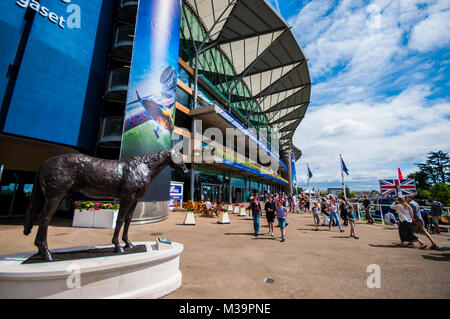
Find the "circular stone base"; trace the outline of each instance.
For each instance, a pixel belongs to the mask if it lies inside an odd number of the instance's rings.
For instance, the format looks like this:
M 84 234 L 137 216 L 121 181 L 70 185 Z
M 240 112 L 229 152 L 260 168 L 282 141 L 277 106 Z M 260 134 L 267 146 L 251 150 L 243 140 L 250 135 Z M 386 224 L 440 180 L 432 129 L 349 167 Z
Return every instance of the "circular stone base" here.
M 183 250 L 183 245 L 179 243 L 172 243 L 172 246 L 159 251 L 155 242 L 136 243 L 136 245 L 145 245 L 147 251 L 143 252 L 127 254 L 115 254 L 111 256 L 32 264 L 22 264 L 37 252 L 24 253 L 0 257 L 0 299 L 22 298 L 26 299 L 35 298 L 75 299 L 124 298 L 134 298 L 142 296 L 149 298 L 159 298 L 172 292 L 181 286 L 182 275 L 179 269 L 179 257 Z M 68 252 L 113 247 L 112 245 L 100 245 L 98 246 L 85 246 L 51 250 L 51 252 Z

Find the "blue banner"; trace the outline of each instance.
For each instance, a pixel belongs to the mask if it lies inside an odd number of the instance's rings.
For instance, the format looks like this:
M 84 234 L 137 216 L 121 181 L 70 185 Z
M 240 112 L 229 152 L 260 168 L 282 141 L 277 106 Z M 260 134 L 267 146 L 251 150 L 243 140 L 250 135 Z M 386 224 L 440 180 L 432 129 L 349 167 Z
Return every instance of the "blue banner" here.
M 291 153 L 291 162 L 292 178 L 292 182 L 295 187 L 297 183 L 296 180 L 296 176 L 295 157 L 294 153 Z
M 129 84 L 123 131 L 121 151 L 121 159 L 129 157 L 166 149 L 171 147 L 171 136 L 174 126 L 180 32 L 181 0 L 140 0 L 139 3 Z

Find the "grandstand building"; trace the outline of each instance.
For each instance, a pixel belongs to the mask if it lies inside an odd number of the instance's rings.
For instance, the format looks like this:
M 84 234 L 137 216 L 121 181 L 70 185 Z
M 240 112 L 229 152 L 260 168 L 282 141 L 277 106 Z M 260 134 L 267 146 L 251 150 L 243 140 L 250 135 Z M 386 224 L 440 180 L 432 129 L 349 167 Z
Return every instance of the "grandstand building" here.
M 183 201 L 207 199 L 222 202 L 245 202 L 253 192 L 293 191 L 295 180 L 295 161 L 301 157 L 301 152 L 292 142 L 294 133 L 304 117 L 310 101 L 311 85 L 307 61 L 289 25 L 266 0 L 183 0 L 181 8 L 180 35 L 176 97 L 176 107 L 172 140 L 191 140 L 195 133 L 203 135 L 208 128 L 217 128 L 223 133 L 224 141 L 228 129 L 234 129 L 245 142 L 245 147 L 230 149 L 224 142 L 214 144 L 204 135 L 199 146 L 195 141 L 183 148 L 184 153 L 194 154 L 214 146 L 214 152 L 224 160 L 211 163 L 193 162 L 191 158 L 186 158 L 190 172 L 188 176 L 183 176 L 169 168 L 161 174 L 161 178 L 182 186 Z M 57 23 L 43 16 L 41 11 L 9 1 L 0 2 L 0 45 L 3 49 L 0 55 L 0 96 L 2 103 L 0 116 L 1 216 L 23 216 L 31 191 L 35 172 L 46 158 L 69 152 L 78 152 L 109 159 L 119 159 L 132 60 L 137 17 L 139 8 L 139 1 L 128 0 L 78 1 L 81 16 L 80 25 L 70 28 L 67 22 L 73 23 L 76 10 L 63 1 L 54 0 L 48 10 L 60 17 Z M 169 208 L 169 188 L 151 185 L 152 194 L 144 199 L 135 211 L 134 223 L 156 222 L 168 217 Z M 277 163 L 275 170 L 249 154 L 256 148 L 263 148 L 273 162 Z M 259 129 L 265 129 L 269 134 L 261 135 Z

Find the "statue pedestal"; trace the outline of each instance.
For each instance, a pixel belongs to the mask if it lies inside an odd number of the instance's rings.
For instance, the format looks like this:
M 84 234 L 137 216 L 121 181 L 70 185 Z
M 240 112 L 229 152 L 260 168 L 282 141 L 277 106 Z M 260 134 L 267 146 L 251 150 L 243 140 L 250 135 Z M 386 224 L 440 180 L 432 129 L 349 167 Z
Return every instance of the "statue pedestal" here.
M 70 299 L 133 298 L 144 296 L 151 298 L 159 298 L 172 292 L 180 287 L 182 282 L 182 275 L 179 269 L 179 257 L 183 250 L 183 244 L 173 242 L 170 248 L 159 251 L 155 242 L 143 242 L 134 245 L 145 245 L 144 252 L 125 254 L 115 254 L 111 256 L 29 264 L 22 264 L 37 252 L 33 252 L 4 256 L 0 256 L 0 299 L 13 299 L 18 298 L 29 299 L 39 298 Z M 113 247 L 113 245 L 93 246 L 75 247 L 51 250 L 52 253 L 63 253 Z

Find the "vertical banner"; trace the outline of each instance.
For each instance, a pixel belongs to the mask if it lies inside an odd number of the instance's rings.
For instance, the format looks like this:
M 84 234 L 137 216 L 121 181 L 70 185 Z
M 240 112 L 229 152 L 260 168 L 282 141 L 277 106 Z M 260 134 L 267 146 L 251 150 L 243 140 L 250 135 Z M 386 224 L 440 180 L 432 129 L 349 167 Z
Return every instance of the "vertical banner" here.
M 131 67 L 121 147 L 121 159 L 166 149 L 171 147 L 171 136 L 174 126 L 180 33 L 181 5 L 181 0 L 140 0 L 139 2 Z
M 291 161 L 292 177 L 292 182 L 294 187 L 296 188 L 297 186 L 296 174 L 296 170 L 295 163 L 296 161 L 294 153 L 291 153 Z

